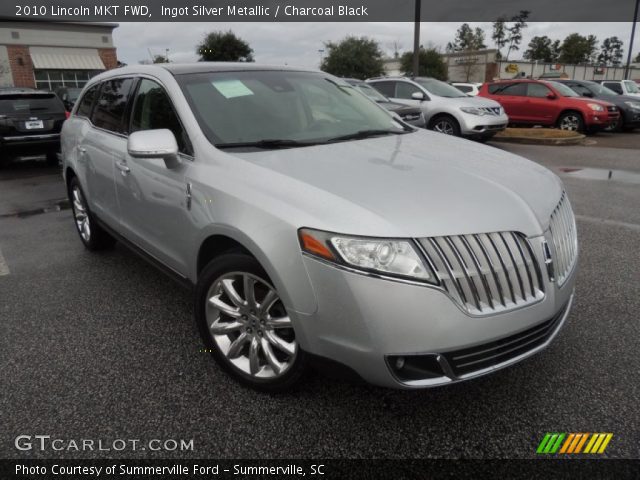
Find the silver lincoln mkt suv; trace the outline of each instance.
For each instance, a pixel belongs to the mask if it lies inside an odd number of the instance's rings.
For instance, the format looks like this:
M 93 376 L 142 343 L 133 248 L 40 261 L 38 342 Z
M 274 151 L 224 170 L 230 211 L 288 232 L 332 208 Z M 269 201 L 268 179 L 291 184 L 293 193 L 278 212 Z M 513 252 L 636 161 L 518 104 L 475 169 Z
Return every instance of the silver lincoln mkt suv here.
M 569 199 L 559 178 L 541 166 L 504 151 L 409 126 L 366 98 L 345 81 L 319 71 L 248 64 L 202 63 L 123 67 L 91 78 L 62 130 L 63 171 L 80 240 L 90 250 L 106 248 L 119 240 L 181 281 L 195 286 L 194 309 L 204 344 L 221 367 L 242 382 L 259 390 L 278 391 L 294 386 L 314 361 L 343 368 L 376 385 L 399 388 L 431 387 L 473 378 L 515 363 L 547 347 L 566 321 L 572 303 L 578 251 L 575 222 Z

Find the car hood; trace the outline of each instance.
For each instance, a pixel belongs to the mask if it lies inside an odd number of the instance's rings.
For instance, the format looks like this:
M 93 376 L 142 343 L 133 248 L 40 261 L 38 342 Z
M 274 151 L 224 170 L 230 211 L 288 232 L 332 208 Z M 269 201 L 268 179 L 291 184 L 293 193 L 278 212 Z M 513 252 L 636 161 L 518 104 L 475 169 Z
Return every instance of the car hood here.
M 298 225 L 352 234 L 403 237 L 416 237 L 503 231 L 519 231 L 529 236 L 540 235 L 548 226 L 550 216 L 559 201 L 563 187 L 558 177 L 547 169 L 520 157 L 489 146 L 428 131 L 301 148 L 230 154 L 236 164 L 238 156 L 246 161 L 246 168 L 239 175 L 251 183 L 252 195 L 263 193 L 260 203 L 277 201 L 270 208 L 285 209 L 288 218 L 293 214 Z
M 581 104 L 591 103 L 598 104 L 604 107 L 608 107 L 614 104 L 600 97 L 596 98 L 582 97 L 563 97 L 563 100 L 573 102 L 577 102 Z

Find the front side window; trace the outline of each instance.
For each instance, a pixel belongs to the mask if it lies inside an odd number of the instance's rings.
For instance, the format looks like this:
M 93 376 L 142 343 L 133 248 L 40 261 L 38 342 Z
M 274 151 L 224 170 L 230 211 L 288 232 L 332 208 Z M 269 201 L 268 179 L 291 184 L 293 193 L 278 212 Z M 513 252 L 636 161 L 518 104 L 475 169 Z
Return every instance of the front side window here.
M 462 98 L 467 96 L 455 87 L 445 82 L 432 78 L 416 78 L 415 82 L 419 84 L 431 94 L 441 97 L 450 98 Z
M 131 132 L 144 130 L 165 129 L 171 130 L 175 137 L 177 142 L 179 151 L 192 156 L 192 151 L 188 137 L 182 126 L 170 100 L 166 92 L 162 86 L 156 82 L 148 79 L 142 79 L 138 88 L 131 121 Z
M 124 115 L 127 105 L 133 84 L 132 78 L 109 80 L 104 82 L 97 102 L 94 108 L 91 120 L 93 124 L 97 127 L 117 133 L 126 133 L 124 125 Z
M 548 84 L 552 86 L 559 94 L 565 97 L 578 97 L 579 95 L 573 90 L 567 86 L 562 83 L 553 81 L 549 81 Z
M 422 91 L 417 87 L 409 83 L 405 82 L 397 82 L 396 89 L 396 93 L 395 97 L 402 99 L 413 99 L 412 95 L 415 93 L 422 93 Z
M 353 87 L 344 81 L 321 73 L 286 71 L 233 71 L 199 73 L 178 75 L 177 79 L 205 135 L 216 146 L 230 148 L 234 145 L 260 142 L 273 144 L 275 140 L 288 142 L 289 146 L 305 143 L 325 143 L 331 141 L 348 141 L 342 137 L 356 135 L 388 135 L 396 133 L 405 133 L 405 128 Z
M 535 83 L 529 83 L 527 90 L 527 96 L 532 97 L 540 98 L 544 98 L 548 96 L 551 92 L 548 87 L 541 84 Z
M 621 94 L 623 93 L 621 84 L 614 82 L 604 82 L 603 85 L 615 92 L 617 94 Z

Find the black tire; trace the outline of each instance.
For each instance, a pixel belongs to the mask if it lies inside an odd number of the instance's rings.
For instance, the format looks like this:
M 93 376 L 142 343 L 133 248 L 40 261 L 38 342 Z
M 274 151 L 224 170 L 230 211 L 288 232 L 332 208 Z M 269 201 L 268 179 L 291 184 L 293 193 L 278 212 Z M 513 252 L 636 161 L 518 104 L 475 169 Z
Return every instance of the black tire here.
M 487 134 L 479 136 L 476 140 L 481 143 L 485 143 L 492 139 L 495 135 L 497 133 L 489 133 L 491 134 Z
M 587 133 L 585 127 L 583 116 L 579 112 L 573 111 L 569 111 L 561 114 L 558 119 L 557 123 L 557 127 L 563 130 L 576 131 L 582 133 Z M 575 128 L 568 128 L 569 124 L 575 125 Z
M 77 231 L 84 246 L 91 251 L 97 251 L 111 248 L 115 244 L 116 240 L 103 229 L 100 226 L 93 215 L 90 211 L 86 202 L 86 198 L 77 177 L 73 177 L 69 183 L 68 195 Z M 81 203 L 84 205 L 86 217 L 89 223 L 89 235 L 84 235 L 78 223 L 78 212 L 73 192 L 77 188 L 81 195 Z
M 196 320 L 204 345 L 221 368 L 240 383 L 255 390 L 272 393 L 284 392 L 290 390 L 299 384 L 308 370 L 309 356 L 298 345 L 295 355 L 286 370 L 279 376 L 272 378 L 259 378 L 244 371 L 231 362 L 219 348 L 210 332 L 207 320 L 207 311 L 209 303 L 209 294 L 215 283 L 225 275 L 241 273 L 246 273 L 261 280 L 270 286 L 272 285 L 268 276 L 256 259 L 244 253 L 226 253 L 212 260 L 203 270 L 200 275 L 196 286 L 194 311 Z
M 449 115 L 438 115 L 432 119 L 429 124 L 429 129 L 435 131 L 446 134 L 459 137 L 461 136 L 461 130 L 459 124 L 456 119 Z
M 621 114 L 616 121 L 616 123 L 610 126 L 603 129 L 604 132 L 609 133 L 615 133 L 620 132 L 623 130 L 624 120 Z

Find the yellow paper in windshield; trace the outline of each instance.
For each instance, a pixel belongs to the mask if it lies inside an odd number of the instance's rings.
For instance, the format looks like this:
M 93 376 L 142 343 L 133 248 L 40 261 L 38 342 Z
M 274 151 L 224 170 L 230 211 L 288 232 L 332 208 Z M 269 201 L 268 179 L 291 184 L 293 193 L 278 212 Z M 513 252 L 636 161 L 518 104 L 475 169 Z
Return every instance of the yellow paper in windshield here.
M 212 82 L 212 85 L 226 98 L 232 98 L 250 95 L 253 95 L 253 93 L 242 81 L 238 80 L 221 80 Z

